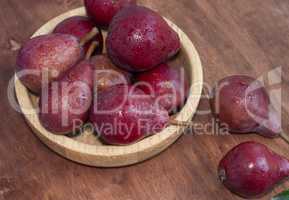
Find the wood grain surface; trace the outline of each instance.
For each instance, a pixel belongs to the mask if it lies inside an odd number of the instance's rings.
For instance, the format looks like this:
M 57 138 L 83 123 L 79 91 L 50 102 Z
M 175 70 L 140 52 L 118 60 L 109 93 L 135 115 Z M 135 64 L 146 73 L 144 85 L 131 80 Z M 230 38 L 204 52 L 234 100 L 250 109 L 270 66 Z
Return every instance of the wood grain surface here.
M 243 141 L 254 140 L 266 144 L 279 153 L 289 157 L 289 145 L 279 139 L 270 140 L 253 135 L 216 136 L 212 135 L 212 131 L 203 131 L 201 135 L 186 134 L 176 144 L 160 155 L 146 162 L 131 167 L 110 169 L 92 168 L 73 163 L 57 155 L 42 144 L 33 134 L 26 124 L 21 114 L 15 112 L 9 104 L 7 96 L 7 85 L 14 73 L 16 51 L 18 44 L 22 43 L 44 23 L 53 17 L 71 9 L 76 8 L 82 5 L 81 0 L 0 0 L 0 7 L 0 70 L 0 114 L 1 118 L 0 125 L 1 134 L 0 145 L 0 199 L 9 200 L 89 200 L 94 199 L 117 200 L 194 200 L 219 199 L 230 200 L 241 199 L 226 190 L 218 181 L 216 175 L 216 168 L 224 153 L 237 144 Z M 175 23 L 186 32 L 200 53 L 205 73 L 205 81 L 210 85 L 227 75 L 240 73 L 258 77 L 272 69 L 281 66 L 283 70 L 282 95 L 282 118 L 284 130 L 288 132 L 289 108 L 288 104 L 289 98 L 289 70 L 288 66 L 289 58 L 289 1 L 285 0 L 140 0 L 141 4 L 153 8 Z M 195 117 L 194 122 L 203 124 L 211 122 L 211 115 L 200 114 Z M 268 199 L 277 192 L 289 187 L 289 182 L 285 182 L 264 198 Z M 208 109 L 208 101 L 204 98 L 198 110 Z

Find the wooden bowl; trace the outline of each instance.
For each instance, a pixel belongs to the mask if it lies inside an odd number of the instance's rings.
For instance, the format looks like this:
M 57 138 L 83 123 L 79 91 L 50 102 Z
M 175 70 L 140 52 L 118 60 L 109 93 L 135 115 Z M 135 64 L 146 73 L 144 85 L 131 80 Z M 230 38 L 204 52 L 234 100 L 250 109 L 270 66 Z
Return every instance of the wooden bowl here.
M 153 136 L 148 137 L 137 143 L 127 146 L 112 146 L 102 144 L 94 134 L 90 130 L 85 131 L 79 136 L 72 138 L 65 136 L 54 135 L 43 128 L 39 121 L 37 113 L 38 101 L 38 97 L 31 94 L 15 75 L 15 89 L 19 104 L 26 120 L 34 132 L 40 139 L 44 143 L 53 150 L 66 158 L 86 165 L 100 167 L 117 167 L 129 165 L 141 162 L 158 154 L 167 148 L 177 140 L 181 136 L 184 131 L 185 127 L 169 126 L 161 132 Z M 172 61 L 172 65 L 184 66 L 190 77 L 192 88 L 186 104 L 176 116 L 176 119 L 180 121 L 191 121 L 195 113 L 201 97 L 203 78 L 202 65 L 198 54 L 194 46 L 186 34 L 173 23 L 166 19 L 169 24 L 180 36 L 182 47 L 180 54 Z M 82 7 L 70 11 L 51 20 L 39 29 L 32 37 L 44 34 L 50 33 L 58 23 L 69 17 L 78 15 L 85 16 L 85 9 Z

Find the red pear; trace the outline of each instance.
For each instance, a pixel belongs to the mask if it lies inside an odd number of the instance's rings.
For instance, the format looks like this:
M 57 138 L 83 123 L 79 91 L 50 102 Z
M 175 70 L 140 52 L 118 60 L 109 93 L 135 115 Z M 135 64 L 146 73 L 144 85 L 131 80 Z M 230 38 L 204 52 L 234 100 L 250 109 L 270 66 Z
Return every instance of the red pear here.
M 217 86 L 214 90 L 211 101 L 212 110 L 215 117 L 219 119 L 221 123 L 227 123 L 232 133 L 244 133 L 255 132 L 266 137 L 275 137 L 280 135 L 281 131 L 281 121 L 278 117 L 276 111 L 270 103 L 270 99 L 266 90 L 260 82 L 250 77 L 242 75 L 237 75 L 228 77 L 218 82 Z
M 115 15 L 120 10 L 124 7 L 131 5 L 135 5 L 136 4 L 136 0 L 84 0 L 85 6 L 88 16 L 89 16 L 100 26 L 108 26 Z
M 88 119 L 89 111 L 92 102 L 93 80 L 93 67 L 88 60 L 85 60 L 76 65 L 72 68 L 64 75 L 56 81 L 50 83 L 49 86 L 42 91 L 42 95 L 39 102 L 39 106 L 40 110 L 39 117 L 40 121 L 45 128 L 51 132 L 62 135 L 74 132 L 78 130 L 86 121 Z
M 107 56 L 108 55 L 102 54 L 104 55 L 99 55 L 92 57 L 90 61 L 95 71 L 94 70 L 95 76 L 94 78 L 95 82 L 95 86 L 97 86 L 97 89 L 100 90 L 117 85 L 122 84 L 129 85 L 131 84 L 132 74 L 126 71 L 120 69 L 113 64 Z
M 101 91 L 97 94 L 96 100 L 90 114 L 90 121 L 94 124 L 96 132 L 97 132 L 105 143 L 116 145 L 126 145 L 134 143 L 150 135 L 160 132 L 167 124 L 169 120 L 168 112 L 164 109 L 154 105 L 151 97 L 145 94 L 142 90 L 124 85 L 117 85 Z
M 159 105 L 163 107 L 170 112 L 176 111 L 180 106 L 184 105 L 186 99 L 189 93 L 189 83 L 188 78 L 185 73 L 184 68 L 180 67 L 172 67 L 167 64 L 162 64 L 157 67 L 149 71 L 137 74 L 136 78 L 138 82 L 138 88 L 142 89 L 145 93 L 151 95 Z
M 83 50 L 77 38 L 71 35 L 63 34 L 49 34 L 36 37 L 31 39 L 24 44 L 19 53 L 17 59 L 17 74 L 20 79 L 25 86 L 33 92 L 39 94 L 43 85 L 45 85 L 49 82 L 56 79 L 60 76 L 80 60 L 83 56 Z M 43 74 L 46 74 L 47 78 L 44 78 Z
M 74 16 L 69 18 L 68 18 L 63 21 L 57 25 L 53 32 L 55 33 L 68 34 L 72 35 L 76 37 L 80 40 L 86 35 L 90 32 L 91 32 L 94 27 L 95 29 L 95 25 L 93 21 L 87 17 L 83 16 Z M 98 29 L 98 33 L 95 37 L 88 41 L 87 42 L 84 46 L 86 52 L 93 41 L 97 41 L 98 42 L 98 46 L 95 51 L 97 52 L 95 53 L 102 53 L 103 45 L 103 37 L 100 29 Z
M 218 171 L 219 177 L 223 184 L 231 191 L 245 198 L 255 198 L 260 197 L 273 189 L 274 185 L 281 181 L 289 175 L 289 161 L 285 158 L 275 153 L 270 150 L 264 145 L 254 142 L 246 142 L 237 146 L 227 153 L 227 154 L 221 161 L 219 165 Z
M 178 35 L 159 14 L 147 8 L 139 6 L 130 6 L 121 10 L 113 19 L 110 25 L 107 40 L 106 39 L 108 55 L 116 65 L 130 71 L 137 72 L 146 71 L 155 67 L 173 57 L 180 49 L 180 40 Z

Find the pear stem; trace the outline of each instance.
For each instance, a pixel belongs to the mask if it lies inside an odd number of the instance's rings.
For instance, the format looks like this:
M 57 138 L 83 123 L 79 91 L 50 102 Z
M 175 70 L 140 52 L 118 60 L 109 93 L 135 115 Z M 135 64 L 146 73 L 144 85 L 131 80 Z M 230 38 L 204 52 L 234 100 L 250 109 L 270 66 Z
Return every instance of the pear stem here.
M 285 142 L 289 143 L 289 137 L 286 133 L 282 132 L 281 132 L 280 136 Z
M 89 60 L 97 47 L 98 47 L 99 43 L 98 41 L 93 41 L 90 46 L 89 49 L 88 49 L 86 54 L 85 57 L 86 60 Z
M 191 122 L 179 121 L 178 121 L 174 119 L 170 119 L 170 125 L 179 126 L 187 127 L 192 126 L 192 123 Z
M 81 37 L 80 44 L 82 46 L 83 46 L 89 41 L 95 37 L 99 32 L 97 28 L 95 26 L 93 29 L 82 38 Z

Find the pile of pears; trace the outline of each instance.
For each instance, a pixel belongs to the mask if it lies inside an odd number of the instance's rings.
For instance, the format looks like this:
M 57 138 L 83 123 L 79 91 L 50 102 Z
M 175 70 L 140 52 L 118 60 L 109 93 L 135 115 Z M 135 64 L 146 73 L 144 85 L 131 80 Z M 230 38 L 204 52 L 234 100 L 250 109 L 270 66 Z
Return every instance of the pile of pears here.
M 38 36 L 27 41 L 20 50 L 17 59 L 17 75 L 22 82 L 31 92 L 40 97 L 39 104 L 39 118 L 42 125 L 52 133 L 60 135 L 67 135 L 79 130 L 79 126 L 89 122 L 93 124 L 96 132 L 104 143 L 110 145 L 127 145 L 132 144 L 149 136 L 161 132 L 169 123 L 170 115 L 175 113 L 184 104 L 189 93 L 189 79 L 180 77 L 185 74 L 182 66 L 172 67 L 168 63 L 180 50 L 181 46 L 179 36 L 158 13 L 146 7 L 138 6 L 134 0 L 85 0 L 84 2 L 88 16 L 74 16 L 64 20 L 57 25 L 52 33 Z M 103 27 L 108 30 L 107 38 L 103 37 L 102 31 Z

